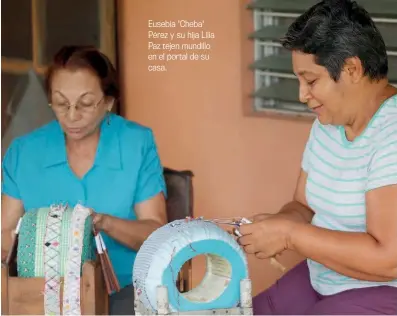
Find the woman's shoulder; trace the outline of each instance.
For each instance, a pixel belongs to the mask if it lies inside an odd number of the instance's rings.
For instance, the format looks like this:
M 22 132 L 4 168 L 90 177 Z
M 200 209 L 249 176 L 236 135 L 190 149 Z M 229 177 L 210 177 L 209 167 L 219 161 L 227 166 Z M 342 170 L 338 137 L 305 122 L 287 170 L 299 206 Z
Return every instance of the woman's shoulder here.
M 39 146 L 44 145 L 47 139 L 52 135 L 60 128 L 59 123 L 55 120 L 53 120 L 48 123 L 32 130 L 32 131 L 16 137 L 13 139 L 9 147 L 18 148 L 18 150 L 24 150 L 24 151 L 28 150 L 37 151 L 37 148 L 43 148 Z
M 395 95 L 390 98 L 384 102 L 382 106 L 374 116 L 371 121 L 370 124 L 372 135 L 378 139 L 376 141 L 393 137 L 396 139 L 397 135 L 397 95 Z
M 149 127 L 137 122 L 126 118 L 117 114 L 112 114 L 109 124 L 112 124 L 112 121 L 115 120 L 117 124 L 116 124 L 121 130 L 132 133 L 144 133 L 151 129 Z
M 118 134 L 122 141 L 128 142 L 133 141 L 135 144 L 140 141 L 145 142 L 154 138 L 152 128 L 149 127 L 135 121 L 130 120 L 123 117 L 119 115 L 113 114 L 110 120 L 110 125 L 112 125 L 112 121 L 114 121 L 115 126 L 117 129 Z

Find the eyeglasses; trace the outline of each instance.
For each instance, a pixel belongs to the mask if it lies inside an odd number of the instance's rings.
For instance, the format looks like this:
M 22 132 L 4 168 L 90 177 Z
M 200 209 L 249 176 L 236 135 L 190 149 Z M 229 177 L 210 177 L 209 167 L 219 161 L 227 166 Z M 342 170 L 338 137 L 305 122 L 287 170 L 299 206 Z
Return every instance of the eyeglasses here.
M 79 100 L 73 105 L 66 101 L 64 102 L 60 102 L 50 103 L 49 106 L 56 112 L 60 114 L 66 114 L 72 106 L 73 107 L 82 113 L 91 113 L 95 111 L 99 104 L 103 101 L 104 97 L 103 95 L 102 97 L 98 102 L 94 103 L 89 103 Z

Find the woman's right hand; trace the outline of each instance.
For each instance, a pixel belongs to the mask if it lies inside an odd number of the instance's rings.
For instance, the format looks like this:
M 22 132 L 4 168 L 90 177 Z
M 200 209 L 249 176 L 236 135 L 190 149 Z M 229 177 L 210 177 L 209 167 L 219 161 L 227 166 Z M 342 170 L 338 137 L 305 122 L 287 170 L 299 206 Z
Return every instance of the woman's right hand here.
M 1 261 L 2 263 L 5 262 L 8 255 L 8 251 L 7 251 L 3 249 L 1 249 Z
M 295 216 L 292 216 L 288 213 L 281 212 L 277 213 L 265 213 L 257 214 L 247 219 L 253 223 L 258 223 L 273 218 L 281 218 L 285 219 L 289 221 L 296 221 L 296 220 Z M 279 256 L 285 251 L 283 249 L 281 252 L 276 255 Z
M 15 230 L 12 230 L 8 235 L 7 233 L 2 236 L 2 243 L 3 243 L 1 251 L 1 262 L 5 262 L 5 261 L 12 246 L 13 240 L 15 237 Z M 5 249 L 6 248 L 8 249 Z
M 20 218 L 24 215 L 24 207 L 22 201 L 3 194 L 1 196 L 1 235 L 2 261 L 3 259 L 3 255 L 5 256 L 4 261 L 8 254 L 8 253 L 12 246 L 16 227 Z

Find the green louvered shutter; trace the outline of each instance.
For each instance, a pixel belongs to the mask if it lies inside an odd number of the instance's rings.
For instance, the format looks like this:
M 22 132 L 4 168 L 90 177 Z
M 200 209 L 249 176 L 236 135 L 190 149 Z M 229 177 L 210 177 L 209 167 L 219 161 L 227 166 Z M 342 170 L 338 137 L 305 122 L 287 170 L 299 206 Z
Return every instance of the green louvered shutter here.
M 305 106 L 299 102 L 298 88 L 298 81 L 292 71 L 291 54 L 280 46 L 279 40 L 286 32 L 289 25 L 302 13 L 319 0 L 256 0 L 247 6 L 252 10 L 255 32 L 249 36 L 254 42 L 255 49 L 254 54 L 255 61 L 250 66 L 255 76 L 255 90 L 252 94 L 254 101 L 254 112 L 268 111 L 298 115 L 311 115 Z M 383 36 L 386 43 L 389 59 L 389 80 L 397 86 L 397 0 L 357 0 L 371 15 Z

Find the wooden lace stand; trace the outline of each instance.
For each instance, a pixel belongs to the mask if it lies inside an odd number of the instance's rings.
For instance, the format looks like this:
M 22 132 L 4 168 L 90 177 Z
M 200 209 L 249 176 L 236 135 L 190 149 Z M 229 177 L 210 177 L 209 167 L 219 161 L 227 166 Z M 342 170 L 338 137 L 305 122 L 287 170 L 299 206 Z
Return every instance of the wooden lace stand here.
M 16 253 L 18 238 L 15 237 L 12 248 L 6 262 L 2 263 L 1 270 L 2 275 L 1 282 L 1 315 L 44 315 L 44 295 L 45 277 L 23 278 L 17 276 Z M 81 300 L 81 311 L 82 315 L 108 315 L 109 307 L 109 297 L 106 288 L 104 274 L 99 255 L 96 261 L 87 261 L 83 264 L 80 290 Z M 61 278 L 61 287 L 60 300 L 62 303 L 63 288 L 63 278 Z M 61 314 L 62 312 L 62 304 L 61 305 Z
M 45 279 L 41 277 L 31 278 L 21 278 L 16 276 L 16 265 L 13 263 L 10 265 L 3 264 L 1 269 L 2 277 L 2 301 L 1 308 L 2 315 L 44 315 L 44 297 L 43 292 L 45 283 Z M 82 315 L 107 315 L 109 310 L 108 305 L 108 295 L 105 287 L 102 269 L 99 262 L 87 261 L 83 265 L 80 292 L 81 290 L 81 309 Z M 62 301 L 62 291 L 63 287 L 61 285 L 61 303 Z M 62 303 L 61 305 L 61 313 L 62 311 Z M 61 282 L 64 280 L 61 277 Z

